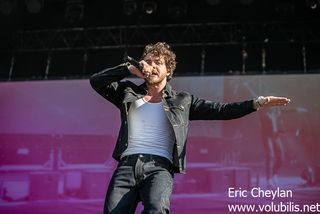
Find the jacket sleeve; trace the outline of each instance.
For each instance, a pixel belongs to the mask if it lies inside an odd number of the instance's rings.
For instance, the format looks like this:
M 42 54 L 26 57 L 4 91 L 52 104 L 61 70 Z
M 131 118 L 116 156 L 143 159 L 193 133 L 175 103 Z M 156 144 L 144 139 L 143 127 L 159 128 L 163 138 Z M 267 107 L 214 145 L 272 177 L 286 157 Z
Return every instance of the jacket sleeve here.
M 130 75 L 130 73 L 125 63 L 124 63 L 117 66 L 105 69 L 97 73 L 93 74 L 90 78 L 90 83 L 93 89 L 103 97 L 118 107 L 119 107 L 123 99 L 123 93 L 122 93 L 125 83 L 120 81 L 126 77 Z
M 227 120 L 239 118 L 244 116 L 252 112 L 256 111 L 253 107 L 253 100 L 249 100 L 241 102 L 225 103 L 214 102 L 202 99 L 192 96 L 192 102 L 190 108 L 189 120 Z

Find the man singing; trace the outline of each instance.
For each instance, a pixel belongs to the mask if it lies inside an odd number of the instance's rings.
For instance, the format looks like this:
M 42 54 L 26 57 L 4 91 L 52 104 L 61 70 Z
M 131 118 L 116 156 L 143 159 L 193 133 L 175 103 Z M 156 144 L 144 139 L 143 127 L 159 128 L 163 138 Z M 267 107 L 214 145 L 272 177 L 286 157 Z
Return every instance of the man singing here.
M 134 213 L 138 202 L 142 201 L 144 208 L 143 213 L 170 213 L 170 200 L 173 184 L 173 173 L 185 173 L 186 149 L 187 133 L 189 120 L 227 120 L 242 117 L 263 107 L 280 106 L 289 103 L 289 99 L 282 97 L 267 96 L 241 102 L 229 103 L 220 103 L 202 99 L 186 92 L 176 92 L 169 84 L 176 66 L 176 57 L 169 45 L 163 42 L 159 42 L 155 44 L 150 44 L 145 47 L 140 64 L 136 67 L 129 63 L 124 63 L 92 75 L 90 82 L 92 86 L 99 94 L 119 108 L 121 115 L 121 126 L 113 154 L 113 156 L 119 163 L 110 181 L 105 201 L 104 214 L 115 213 L 121 214 Z M 141 85 L 137 85 L 129 81 L 122 80 L 132 74 L 146 81 Z

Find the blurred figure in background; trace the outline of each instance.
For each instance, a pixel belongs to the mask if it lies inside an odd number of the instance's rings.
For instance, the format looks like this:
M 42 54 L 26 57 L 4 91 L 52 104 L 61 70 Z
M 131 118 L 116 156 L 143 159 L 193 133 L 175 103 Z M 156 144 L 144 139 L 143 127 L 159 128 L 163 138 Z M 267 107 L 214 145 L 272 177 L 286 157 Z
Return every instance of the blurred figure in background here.
M 261 124 L 262 124 L 263 141 L 263 145 L 265 153 L 265 159 L 266 181 L 266 188 L 274 188 L 279 186 L 278 178 L 278 174 L 283 164 L 284 160 L 284 145 L 281 136 L 283 132 L 283 123 L 281 119 L 281 111 L 279 107 L 269 108 L 267 112 L 262 112 L 262 120 Z

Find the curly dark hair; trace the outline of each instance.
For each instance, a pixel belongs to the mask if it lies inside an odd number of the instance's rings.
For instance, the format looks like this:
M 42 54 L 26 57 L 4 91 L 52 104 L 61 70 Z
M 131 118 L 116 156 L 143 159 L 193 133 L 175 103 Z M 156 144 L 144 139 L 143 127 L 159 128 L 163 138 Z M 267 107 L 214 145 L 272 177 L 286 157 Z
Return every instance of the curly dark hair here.
M 167 78 L 168 82 L 172 77 L 174 69 L 175 70 L 177 62 L 176 61 L 176 57 L 175 53 L 171 50 L 171 48 L 167 43 L 163 42 L 158 42 L 155 44 L 150 44 L 146 45 L 142 56 L 143 59 L 147 54 L 151 53 L 156 56 L 163 56 L 165 61 L 165 64 L 170 74 Z

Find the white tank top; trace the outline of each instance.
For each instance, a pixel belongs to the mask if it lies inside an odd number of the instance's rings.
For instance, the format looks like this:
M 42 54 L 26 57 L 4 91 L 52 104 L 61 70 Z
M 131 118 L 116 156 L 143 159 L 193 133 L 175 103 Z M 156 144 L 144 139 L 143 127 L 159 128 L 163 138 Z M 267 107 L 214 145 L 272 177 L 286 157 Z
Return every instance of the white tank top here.
M 142 98 L 132 103 L 132 104 L 129 110 L 128 123 L 128 146 L 122 155 L 122 157 L 129 155 L 141 153 L 145 154 L 149 154 L 158 155 L 164 157 L 168 159 L 172 162 L 172 157 L 173 147 L 175 140 L 174 133 L 171 125 L 163 109 L 162 102 L 158 103 L 153 103 L 147 102 Z

